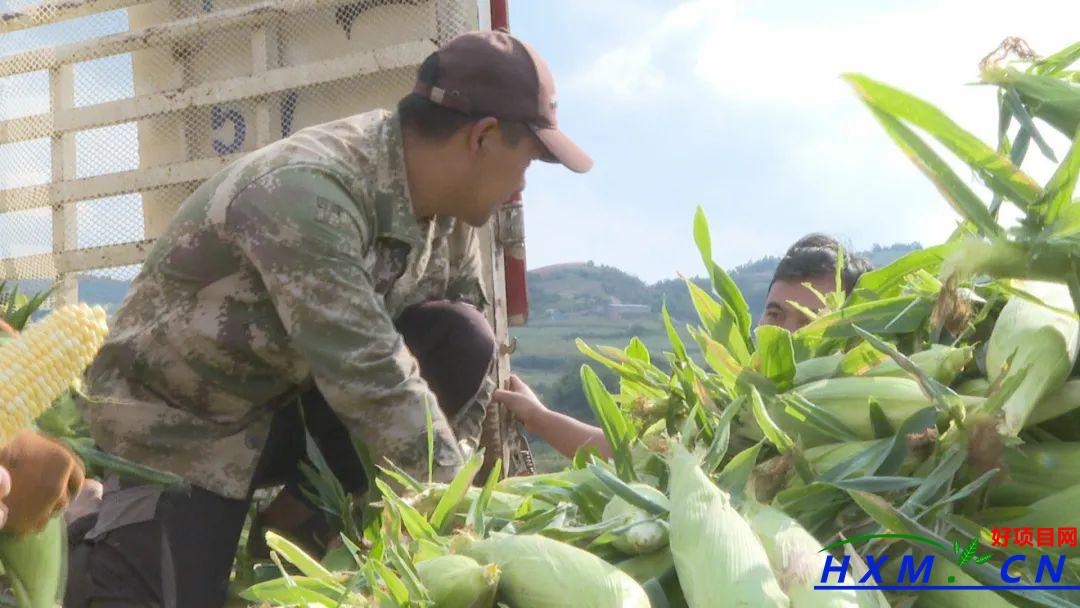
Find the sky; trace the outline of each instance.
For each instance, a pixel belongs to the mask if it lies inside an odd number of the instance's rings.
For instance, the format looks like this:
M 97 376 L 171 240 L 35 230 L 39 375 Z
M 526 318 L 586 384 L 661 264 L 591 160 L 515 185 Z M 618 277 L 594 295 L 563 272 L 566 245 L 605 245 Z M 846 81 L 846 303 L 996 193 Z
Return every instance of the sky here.
M 927 245 L 945 240 L 955 226 L 955 216 L 927 179 L 905 158 L 839 75 L 856 71 L 906 90 L 939 106 L 962 126 L 990 142 L 995 137 L 997 109 L 992 88 L 975 85 L 978 62 L 1007 36 L 1020 36 L 1044 56 L 1079 40 L 1080 2 L 1030 0 L 1022 5 L 1002 0 L 830 0 L 826 2 L 702 0 L 667 2 L 652 0 L 510 0 L 510 30 L 535 45 L 556 77 L 560 126 L 594 157 L 595 169 L 582 176 L 554 165 L 531 168 L 524 198 L 529 267 L 583 260 L 619 267 L 649 282 L 682 274 L 700 274 L 704 270 L 690 234 L 694 211 L 701 204 L 712 228 L 714 259 L 726 268 L 767 255 L 781 255 L 790 243 L 811 230 L 829 232 L 855 248 L 917 241 Z M 1024 167 L 1041 180 L 1049 177 L 1050 163 L 1036 159 Z M 1061 149 L 1066 140 L 1046 128 L 1046 137 Z
M 965 127 L 989 142 L 996 132 L 994 89 L 975 85 L 978 61 L 1008 36 L 1021 36 L 1039 53 L 1050 54 L 1079 39 L 1080 1 L 1028 0 L 1022 8 L 1005 0 L 686 0 L 510 0 L 511 31 L 532 43 L 548 61 L 557 81 L 560 125 L 594 157 L 595 169 L 582 176 L 543 162 L 530 169 L 525 197 L 528 267 L 587 260 L 624 269 L 648 282 L 704 272 L 690 233 L 695 207 L 702 206 L 712 227 L 714 259 L 727 268 L 768 255 L 781 255 L 791 242 L 810 231 L 827 231 L 858 250 L 898 242 L 930 244 L 944 240 L 955 226 L 955 217 L 930 183 L 900 152 L 839 75 L 858 71 L 934 102 Z M 79 245 L 142 238 L 137 197 L 129 196 L 80 205 Z M 79 132 L 78 178 L 138 165 L 132 124 Z M 76 106 L 92 104 L 131 95 L 130 56 L 123 55 L 76 65 Z M 48 139 L 0 147 L 0 189 L 48 181 Z M 0 222 L 0 257 L 51 251 L 47 209 L 23 213 L 18 222 Z M 48 104 L 48 81 L 41 72 L 0 80 L 0 120 L 35 113 Z M 0 56 L 37 45 L 69 42 L 76 33 L 70 25 L 60 24 L 0 36 Z M 80 25 L 101 34 L 127 30 L 126 10 L 95 15 Z M 119 205 L 132 207 L 130 227 L 100 220 Z M 1023 167 L 1041 181 L 1048 177 L 1052 164 L 1035 157 Z M 118 167 L 116 141 L 132 141 L 131 152 Z M 1043 134 L 1061 149 L 1067 142 L 1047 127 Z M 0 0 L 0 10 L 27 5 L 29 0 Z

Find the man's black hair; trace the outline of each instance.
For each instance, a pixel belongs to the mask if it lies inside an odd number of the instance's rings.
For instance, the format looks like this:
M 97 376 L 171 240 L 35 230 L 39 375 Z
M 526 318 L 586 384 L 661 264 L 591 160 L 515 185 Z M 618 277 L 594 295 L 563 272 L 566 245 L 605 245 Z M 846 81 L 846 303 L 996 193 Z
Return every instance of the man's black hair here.
M 453 109 L 439 105 L 424 97 L 413 92 L 403 97 L 398 103 L 397 110 L 402 127 L 430 140 L 443 141 L 484 116 L 471 116 Z M 501 131 L 509 144 L 514 145 L 531 131 L 526 125 L 510 121 L 500 120 Z M 418 80 L 430 84 L 436 80 L 438 72 L 438 56 L 433 53 L 427 57 L 420 67 L 418 73 Z
M 840 244 L 836 239 L 821 233 L 812 233 L 801 238 L 790 247 L 779 263 L 769 287 L 778 280 L 804 282 L 820 276 L 834 276 Z M 845 248 L 844 253 L 844 265 L 841 272 L 842 286 L 846 294 L 850 294 L 862 274 L 873 269 L 872 264 L 865 258 L 854 254 Z

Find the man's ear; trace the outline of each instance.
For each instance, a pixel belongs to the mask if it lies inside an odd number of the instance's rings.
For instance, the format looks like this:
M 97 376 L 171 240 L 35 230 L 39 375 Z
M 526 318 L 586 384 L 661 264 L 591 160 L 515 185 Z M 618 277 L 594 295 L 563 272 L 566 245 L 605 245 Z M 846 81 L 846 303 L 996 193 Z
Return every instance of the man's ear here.
M 482 148 L 485 142 L 492 137 L 498 132 L 498 119 L 491 117 L 486 117 L 476 121 L 469 127 L 468 136 L 468 143 L 471 152 L 478 153 Z

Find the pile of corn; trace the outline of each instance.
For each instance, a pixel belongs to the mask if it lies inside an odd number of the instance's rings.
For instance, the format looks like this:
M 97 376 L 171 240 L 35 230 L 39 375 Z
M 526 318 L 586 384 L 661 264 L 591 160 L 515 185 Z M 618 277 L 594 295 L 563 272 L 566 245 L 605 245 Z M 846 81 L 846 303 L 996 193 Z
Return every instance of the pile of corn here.
M 1080 528 L 1080 379 L 1076 372 L 1080 320 L 1080 203 L 1074 192 L 1080 167 L 1080 145 L 1073 144 L 1050 181 L 1041 186 L 1018 168 L 1031 141 L 1053 156 L 1036 119 L 1076 140 L 1080 115 L 1078 44 L 1046 59 L 1022 65 L 1003 56 L 982 65 L 984 80 L 1001 88 L 1001 145 L 988 147 L 923 100 L 859 75 L 845 76 L 895 141 L 935 183 L 964 221 L 952 239 L 864 275 L 850 296 L 827 295 L 809 325 L 796 332 L 752 325 L 744 299 L 729 277 L 712 260 L 708 228 L 699 209 L 693 233 L 712 282 L 711 293 L 686 282 L 701 322 L 681 329 L 663 312 L 670 342 L 661 362 L 636 338 L 625 349 L 578 344 L 584 354 L 619 375 L 618 393 L 609 393 L 589 366 L 582 367 L 582 385 L 615 455 L 609 462 L 584 451 L 564 471 L 522 478 L 475 477 L 483 457 L 477 453 L 450 484 L 424 483 L 388 466 L 371 501 L 357 506 L 342 497 L 326 468 L 311 476 L 325 505 L 342 524 L 342 545 L 320 560 L 279 541 L 273 555 L 275 567 L 256 571 L 242 597 L 271 605 L 343 606 L 716 608 L 728 606 L 1080 606 L 1080 594 L 1070 589 L 922 590 L 818 589 L 827 556 L 846 564 L 849 584 L 869 571 L 860 556 L 896 555 L 881 571 L 882 584 L 896 583 L 902 554 L 937 557 L 930 584 L 999 585 L 1003 561 L 1013 553 L 1066 555 L 1059 586 L 1080 586 L 1080 551 L 1074 546 L 995 546 L 992 529 Z M 972 168 L 995 197 L 982 202 L 914 129 L 927 133 Z M 997 221 L 998 208 L 1007 201 L 1024 211 L 1020 226 L 1006 228 Z M 1010 567 L 1024 586 L 1034 584 L 1035 560 Z M 702 355 L 690 356 L 690 339 Z

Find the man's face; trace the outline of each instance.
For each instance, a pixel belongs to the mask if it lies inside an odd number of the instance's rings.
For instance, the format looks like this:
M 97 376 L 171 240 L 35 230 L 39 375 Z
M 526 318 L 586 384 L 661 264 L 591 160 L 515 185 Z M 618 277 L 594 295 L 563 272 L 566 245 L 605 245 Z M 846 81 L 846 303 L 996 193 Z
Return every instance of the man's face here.
M 500 205 L 515 198 L 525 188 L 525 173 L 532 162 L 541 158 L 546 149 L 531 131 L 511 142 L 501 131 L 495 130 L 484 138 L 482 150 L 476 157 L 475 188 L 473 199 L 462 215 L 464 220 L 476 227 L 484 225 Z
M 811 321 L 808 317 L 789 303 L 790 300 L 815 312 L 823 307 L 821 300 L 802 284 L 808 282 L 817 290 L 823 294 L 828 294 L 835 291 L 835 276 L 821 275 L 804 280 L 776 280 L 772 285 L 767 296 L 764 314 L 760 322 L 761 325 L 777 326 L 793 332 L 806 325 Z

